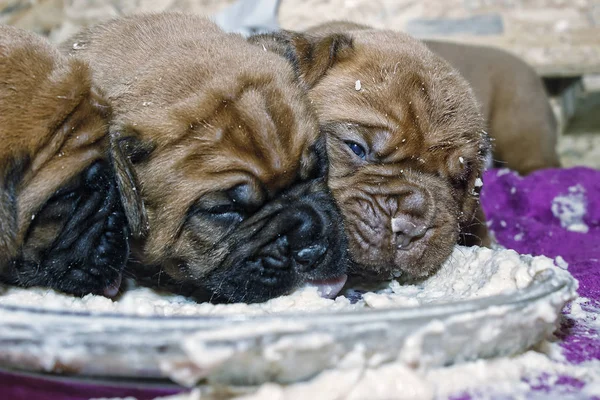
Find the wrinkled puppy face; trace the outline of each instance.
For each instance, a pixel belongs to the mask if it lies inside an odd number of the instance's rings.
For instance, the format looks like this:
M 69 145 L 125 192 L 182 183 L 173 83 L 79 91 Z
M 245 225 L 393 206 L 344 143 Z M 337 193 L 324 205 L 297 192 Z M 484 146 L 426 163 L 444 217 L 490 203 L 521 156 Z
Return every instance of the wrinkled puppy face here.
M 2 280 L 22 286 L 43 286 L 78 295 L 93 293 L 115 295 L 121 279 L 121 272 L 128 256 L 127 223 L 108 156 L 107 121 L 109 109 L 102 97 L 90 84 L 89 70 L 85 64 L 64 58 L 41 38 L 12 28 L 2 27 L 0 80 L 7 85 L 0 89 L 0 134 L 5 145 L 0 152 L 0 162 L 6 169 L 2 180 L 4 197 L 1 201 L 0 208 L 10 222 L 3 231 L 2 251 L 11 255 L 0 264 Z
M 310 88 L 309 98 L 317 110 L 321 127 L 326 136 L 330 166 L 328 183 L 343 213 L 354 273 L 380 279 L 403 275 L 409 278 L 420 278 L 432 274 L 450 254 L 461 233 L 471 222 L 478 204 L 475 184 L 482 172 L 489 145 L 473 94 L 465 81 L 445 62 L 428 51 L 422 44 L 403 34 L 384 31 L 365 30 L 344 34 L 304 35 L 285 33 L 275 40 L 281 54 L 281 42 L 289 44 L 285 55 L 292 60 Z M 296 53 L 290 53 L 290 46 Z
M 144 275 L 147 283 L 197 297 L 202 300 L 257 302 L 288 293 L 304 282 L 315 281 L 319 284 L 341 284 L 345 278 L 346 245 L 341 216 L 325 183 L 327 163 L 324 138 L 319 133 L 317 121 L 290 65 L 278 56 L 257 48 L 238 35 L 226 34 L 210 21 L 196 16 L 166 13 L 123 18 L 86 31 L 66 44 L 66 50 L 89 61 L 94 70 L 94 79 L 106 92 L 115 113 L 111 129 L 117 152 L 127 155 L 136 174 L 130 180 L 138 183 L 149 226 L 144 238 L 136 241 L 132 248 L 137 262 L 132 263 L 138 277 Z
M 181 293 L 186 285 L 200 300 L 236 302 L 257 302 L 285 294 L 307 281 L 339 280 L 344 273 L 346 244 L 340 214 L 325 183 L 326 157 L 324 140 L 319 140 L 316 122 L 301 97 L 280 89 L 281 82 L 268 78 L 257 84 L 240 85 L 235 96 L 213 102 L 214 92 L 172 111 L 175 140 L 167 139 L 163 134 L 159 140 L 150 132 L 158 127 L 138 122 L 135 127 L 136 135 L 123 141 L 125 151 L 131 154 L 142 190 L 149 221 L 149 231 L 144 246 L 135 253 L 143 265 L 158 265 L 161 271 L 153 278 L 159 285 L 170 280 Z M 134 154 L 145 153 L 139 161 Z M 197 110 L 207 111 L 200 118 Z

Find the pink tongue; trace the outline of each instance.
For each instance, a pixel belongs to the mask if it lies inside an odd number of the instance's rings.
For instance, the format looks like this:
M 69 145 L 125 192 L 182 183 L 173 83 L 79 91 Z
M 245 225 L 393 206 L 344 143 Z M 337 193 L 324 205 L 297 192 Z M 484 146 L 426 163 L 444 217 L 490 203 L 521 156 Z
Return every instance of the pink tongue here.
M 332 299 L 336 297 L 341 290 L 345 284 L 347 279 L 347 275 L 342 275 L 335 278 L 324 280 L 316 280 L 310 281 L 306 284 L 317 288 L 317 290 L 320 296 L 325 298 Z
M 104 289 L 103 294 L 106 297 L 111 298 L 115 297 L 118 293 L 122 280 L 122 276 L 120 273 L 119 276 L 115 279 L 116 280 Z

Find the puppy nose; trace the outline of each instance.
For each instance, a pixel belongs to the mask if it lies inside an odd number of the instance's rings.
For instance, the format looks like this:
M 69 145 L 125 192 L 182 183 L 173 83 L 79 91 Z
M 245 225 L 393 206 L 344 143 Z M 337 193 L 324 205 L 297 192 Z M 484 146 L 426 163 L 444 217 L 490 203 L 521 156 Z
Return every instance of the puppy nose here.
M 413 243 L 425 235 L 428 227 L 423 217 L 427 214 L 427 200 L 425 194 L 419 190 L 412 190 L 399 201 L 397 213 L 391 220 L 391 227 L 397 247 L 403 250 L 407 250 L 411 248 Z
M 291 228 L 287 235 L 288 237 L 292 252 L 292 256 L 296 262 L 297 267 L 303 272 L 307 272 L 315 267 L 320 258 L 326 253 L 327 247 L 322 237 L 324 228 L 322 219 L 318 213 L 310 207 L 302 207 L 293 211 L 290 217 L 289 223 Z
M 409 250 L 414 241 L 424 236 L 428 228 L 427 226 L 408 215 L 402 214 L 392 219 L 391 223 L 396 242 L 398 248 L 405 250 Z
M 313 245 L 294 252 L 293 256 L 298 265 L 303 272 L 310 270 L 325 253 L 328 248 L 322 244 L 315 244 Z

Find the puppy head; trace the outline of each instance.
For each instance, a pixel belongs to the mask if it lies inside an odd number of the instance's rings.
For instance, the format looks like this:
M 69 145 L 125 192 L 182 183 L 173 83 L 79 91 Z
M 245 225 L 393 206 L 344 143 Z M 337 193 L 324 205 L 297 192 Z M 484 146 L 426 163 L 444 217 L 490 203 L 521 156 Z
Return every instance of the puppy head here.
M 384 279 L 402 274 L 412 278 L 429 276 L 448 257 L 462 230 L 470 224 L 478 204 L 476 181 L 481 175 L 490 146 L 474 96 L 466 81 L 447 63 L 432 53 L 418 41 L 401 33 L 360 29 L 349 33 L 331 32 L 308 34 L 285 32 L 260 38 L 259 42 L 290 59 L 309 89 L 309 97 L 317 111 L 322 130 L 326 133 L 330 166 L 328 183 L 342 211 L 349 240 L 350 253 L 356 273 Z
M 344 273 L 344 236 L 338 211 L 324 181 L 326 160 L 324 140 L 318 140 L 318 128 L 305 103 L 282 83 L 266 79 L 258 83 L 235 84 L 234 96 L 223 96 L 223 80 L 210 92 L 184 101 L 169 112 L 169 126 L 157 126 L 158 122 L 142 119 L 121 130 L 120 148 L 131 157 L 141 188 L 149 219 L 149 230 L 143 247 L 135 253 L 143 265 L 156 265 L 178 284 L 189 284 L 208 293 L 213 301 L 260 301 L 287 293 L 304 281 L 334 278 Z M 238 77 L 243 80 L 256 78 Z
M 115 294 L 128 252 L 126 221 L 108 159 L 107 120 L 109 109 L 102 97 L 91 85 L 88 66 L 80 61 L 66 59 L 40 37 L 10 27 L 2 27 L 0 78 L 4 85 L 0 90 L 0 130 L 4 146 L 0 152 L 3 192 L 0 201 L 0 214 L 5 214 L 1 245 L 10 256 L 2 260 L 0 271 L 4 280 L 23 286 L 47 286 L 72 294 L 83 295 L 91 292 L 110 295 Z
M 155 284 L 172 285 L 181 293 L 186 286 L 216 301 L 261 301 L 290 292 L 303 282 L 338 278 L 345 273 L 345 240 L 339 213 L 325 183 L 326 163 L 325 145 L 314 116 L 288 63 L 271 53 L 259 51 L 237 36 L 224 34 L 206 20 L 188 16 L 167 14 L 126 19 L 104 27 L 99 36 L 91 32 L 81 53 L 99 61 L 95 66 L 97 75 L 107 83 L 109 93 L 114 93 L 115 116 L 112 134 L 118 147 L 133 165 L 147 212 L 149 228 L 146 237 L 135 244 L 134 253 L 140 266 L 136 272 L 149 271 Z M 114 63 L 132 64 L 128 56 L 147 49 L 138 49 L 137 28 L 152 38 L 143 42 L 151 47 L 153 67 L 127 75 L 126 69 L 114 68 Z M 123 48 L 113 47 L 125 30 L 130 44 Z M 117 59 L 103 60 L 105 43 L 113 53 L 122 53 Z M 110 84 L 118 79 L 128 82 L 126 94 Z M 127 29 L 131 22 L 136 29 Z

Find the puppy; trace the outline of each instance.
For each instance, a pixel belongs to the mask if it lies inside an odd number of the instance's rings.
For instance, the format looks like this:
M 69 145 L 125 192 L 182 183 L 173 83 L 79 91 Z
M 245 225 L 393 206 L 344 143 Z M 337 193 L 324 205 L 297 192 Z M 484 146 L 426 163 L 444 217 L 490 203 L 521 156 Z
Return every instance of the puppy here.
M 280 32 L 252 37 L 251 41 L 288 58 L 308 89 L 308 97 L 316 109 L 322 131 L 327 135 L 327 148 L 330 164 L 328 183 L 342 211 L 348 238 L 353 273 L 375 279 L 385 279 L 402 275 L 408 279 L 418 279 L 431 275 L 450 254 L 460 235 L 473 228 L 478 207 L 477 186 L 490 150 L 490 143 L 472 90 L 455 69 L 420 42 L 405 34 L 390 31 L 365 29 L 349 30 L 342 24 L 319 27 L 310 33 Z M 485 224 L 477 224 L 477 239 L 486 239 Z
M 85 63 L 64 57 L 44 39 L 28 32 L 7 26 L 0 27 L 0 281 L 23 286 L 45 286 L 76 295 L 95 293 L 114 296 L 119 288 L 121 273 L 129 253 L 127 221 L 110 163 L 106 120 L 110 110 L 99 93 L 91 84 L 89 70 Z
M 549 102 L 548 95 L 540 78 L 532 67 L 519 58 L 505 51 L 493 48 L 430 40 L 423 40 L 428 48 L 451 64 L 471 85 L 486 123 L 486 130 L 494 142 L 493 157 L 488 166 L 511 168 L 524 175 L 539 169 L 560 167 L 560 161 L 556 150 L 558 129 L 555 117 Z M 314 27 L 306 32 L 318 34 L 370 29 L 370 27 L 350 22 L 336 21 Z
M 556 150 L 557 140 L 557 124 L 549 102 L 547 93 L 541 80 L 533 68 L 520 59 L 507 52 L 492 48 L 426 40 L 425 44 L 433 51 L 447 60 L 463 75 L 472 86 L 487 124 L 487 129 L 494 142 L 493 154 L 495 166 L 511 168 L 522 174 L 527 174 L 538 169 L 560 167 L 560 161 Z
M 64 44 L 65 51 L 90 62 L 93 67 L 93 79 L 106 93 L 113 107 L 111 135 L 133 166 L 149 224 L 147 235 L 133 245 L 137 274 L 147 276 L 153 284 L 205 300 L 258 302 L 287 293 L 307 281 L 340 286 L 345 278 L 345 240 L 341 218 L 324 180 L 327 165 L 324 140 L 319 134 L 318 125 L 290 65 L 278 56 L 255 48 L 238 35 L 224 33 L 215 24 L 201 17 L 171 13 L 127 17 L 91 28 Z

